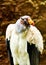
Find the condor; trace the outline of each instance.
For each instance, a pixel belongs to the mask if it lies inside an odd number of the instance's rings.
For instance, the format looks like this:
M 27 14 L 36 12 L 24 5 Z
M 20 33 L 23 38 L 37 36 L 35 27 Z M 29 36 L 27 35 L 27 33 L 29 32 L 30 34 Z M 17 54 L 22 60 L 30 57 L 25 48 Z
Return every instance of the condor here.
M 39 65 L 39 61 L 40 57 L 39 56 L 41 52 L 42 54 L 43 48 L 43 38 L 39 30 L 34 26 L 33 27 L 34 23 L 30 17 L 31 16 L 22 16 L 21 18 L 20 16 L 20 20 L 19 18 L 15 24 L 12 24 L 8 25 L 8 26 L 6 30 L 6 40 L 8 52 L 10 57 L 11 65 Z

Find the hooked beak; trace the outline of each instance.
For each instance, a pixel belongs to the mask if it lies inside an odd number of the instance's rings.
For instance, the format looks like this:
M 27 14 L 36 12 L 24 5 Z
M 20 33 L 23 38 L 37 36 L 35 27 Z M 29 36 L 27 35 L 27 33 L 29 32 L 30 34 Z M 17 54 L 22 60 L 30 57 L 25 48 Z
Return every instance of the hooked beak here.
M 34 21 L 33 21 L 30 19 L 28 19 L 28 22 L 29 24 L 34 26 L 35 25 Z

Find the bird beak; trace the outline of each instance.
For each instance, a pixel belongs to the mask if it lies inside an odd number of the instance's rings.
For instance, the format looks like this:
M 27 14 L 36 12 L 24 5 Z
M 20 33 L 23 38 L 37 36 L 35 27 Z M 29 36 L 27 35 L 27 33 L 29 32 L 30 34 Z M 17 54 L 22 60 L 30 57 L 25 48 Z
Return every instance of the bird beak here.
M 28 22 L 29 24 L 34 26 L 35 25 L 34 22 L 30 19 L 28 19 Z

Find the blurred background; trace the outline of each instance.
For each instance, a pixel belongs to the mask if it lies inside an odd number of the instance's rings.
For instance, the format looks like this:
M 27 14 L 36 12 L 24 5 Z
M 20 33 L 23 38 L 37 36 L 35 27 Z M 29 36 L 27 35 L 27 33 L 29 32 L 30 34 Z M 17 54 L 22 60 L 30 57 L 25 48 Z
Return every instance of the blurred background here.
M 16 21 L 20 16 L 27 15 L 31 16 L 32 20 L 35 22 L 35 26 L 40 30 L 42 35 L 43 35 L 44 45 L 44 50 L 42 55 L 40 55 L 40 65 L 46 65 L 46 0 L 0 0 L 0 65 L 10 65 L 10 61 L 9 60 L 6 46 L 5 37 L 6 27 L 7 29 L 8 24 L 13 23 L 17 22 Z

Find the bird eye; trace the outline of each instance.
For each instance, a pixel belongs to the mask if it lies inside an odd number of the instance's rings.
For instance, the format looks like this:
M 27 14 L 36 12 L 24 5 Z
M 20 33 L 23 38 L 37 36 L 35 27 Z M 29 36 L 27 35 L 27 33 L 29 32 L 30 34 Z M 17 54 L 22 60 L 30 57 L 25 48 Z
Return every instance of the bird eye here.
M 20 23 L 23 24 L 24 24 L 24 19 L 22 17 Z
M 20 19 L 24 21 L 24 19 L 22 18 Z

